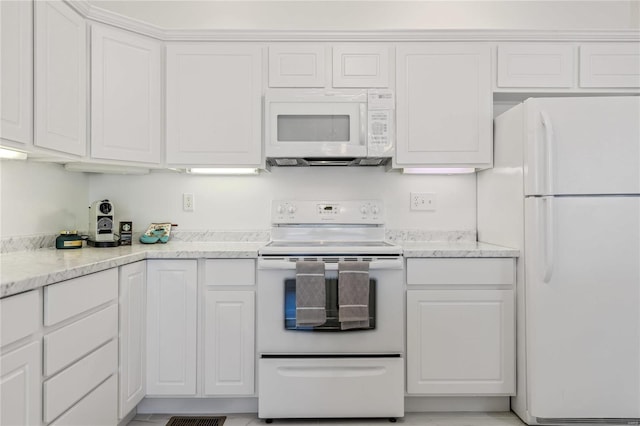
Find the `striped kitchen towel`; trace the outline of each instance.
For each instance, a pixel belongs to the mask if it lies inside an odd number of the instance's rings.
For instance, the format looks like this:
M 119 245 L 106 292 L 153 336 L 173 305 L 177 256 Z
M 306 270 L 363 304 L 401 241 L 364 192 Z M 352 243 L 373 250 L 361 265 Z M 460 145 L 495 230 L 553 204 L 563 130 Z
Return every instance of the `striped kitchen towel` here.
M 339 321 L 343 330 L 358 328 L 365 328 L 369 327 L 369 263 L 357 261 L 338 262 L 338 287 Z
M 296 326 L 317 326 L 326 323 L 326 306 L 325 271 L 325 266 L 323 262 L 309 261 L 298 261 L 296 264 Z

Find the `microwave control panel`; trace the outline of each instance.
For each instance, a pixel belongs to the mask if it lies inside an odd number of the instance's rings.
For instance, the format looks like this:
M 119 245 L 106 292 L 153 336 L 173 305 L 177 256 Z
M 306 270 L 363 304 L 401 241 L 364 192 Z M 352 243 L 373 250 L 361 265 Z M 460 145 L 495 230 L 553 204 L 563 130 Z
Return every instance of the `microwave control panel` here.
M 392 90 L 376 89 L 369 89 L 367 106 L 368 110 L 367 118 L 368 122 L 367 147 L 368 156 L 386 156 L 392 154 L 394 143 L 393 139 L 394 129 L 394 113 L 395 99 Z

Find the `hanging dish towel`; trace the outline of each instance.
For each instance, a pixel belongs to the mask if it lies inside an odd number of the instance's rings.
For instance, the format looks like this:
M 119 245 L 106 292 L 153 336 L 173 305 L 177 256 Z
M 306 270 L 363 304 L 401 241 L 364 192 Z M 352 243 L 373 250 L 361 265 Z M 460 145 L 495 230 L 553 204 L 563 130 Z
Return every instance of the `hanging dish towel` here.
M 369 327 L 369 262 L 339 262 L 338 267 L 338 289 L 339 311 L 339 321 L 343 330 L 358 328 L 365 328 Z
M 298 261 L 296 264 L 296 326 L 317 326 L 326 323 L 326 309 L 325 266 L 323 262 L 307 261 Z

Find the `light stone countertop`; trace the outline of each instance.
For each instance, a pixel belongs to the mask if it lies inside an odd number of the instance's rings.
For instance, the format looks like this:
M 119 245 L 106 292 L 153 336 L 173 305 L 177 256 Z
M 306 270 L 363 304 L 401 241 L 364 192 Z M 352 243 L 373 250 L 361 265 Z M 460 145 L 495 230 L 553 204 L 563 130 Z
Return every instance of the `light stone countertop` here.
M 193 242 L 171 241 L 166 244 L 156 244 L 146 245 L 135 242 L 132 246 L 109 248 L 84 247 L 80 249 L 60 250 L 53 248 L 8 253 L 0 255 L 0 298 L 39 288 L 54 283 L 101 271 L 145 259 L 186 259 L 209 258 L 257 258 L 259 248 L 265 245 L 265 241 L 253 242 Z M 518 250 L 483 243 L 460 241 L 400 242 L 406 257 L 516 257 L 520 254 Z

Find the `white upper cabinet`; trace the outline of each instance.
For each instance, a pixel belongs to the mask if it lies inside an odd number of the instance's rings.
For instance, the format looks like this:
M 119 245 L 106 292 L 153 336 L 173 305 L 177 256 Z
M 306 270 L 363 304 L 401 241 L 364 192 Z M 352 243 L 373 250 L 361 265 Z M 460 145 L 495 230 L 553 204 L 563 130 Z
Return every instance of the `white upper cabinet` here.
M 214 43 L 189 44 L 174 43 L 167 45 L 166 146 L 167 163 L 171 165 L 196 165 L 247 166 L 259 167 L 262 163 L 261 135 L 262 95 L 262 50 L 258 44 Z
M 396 85 L 397 143 L 395 163 L 399 166 L 425 166 L 446 167 L 450 166 L 487 167 L 492 165 L 492 127 L 491 48 L 485 43 L 407 43 L 398 45 L 396 52 Z
M 504 43 L 498 45 L 497 56 L 498 61 L 497 76 L 497 88 L 521 88 L 525 87 L 538 88 L 542 87 L 557 88 L 572 88 L 575 84 L 575 46 L 568 43 Z
M 33 98 L 32 94 L 33 86 L 33 22 L 32 18 L 33 6 L 31 2 L 3 1 L 0 4 L 0 38 L 1 42 L 0 53 L 0 88 L 1 92 L 0 123 L 0 135 L 2 139 L 23 144 L 32 144 L 33 138 L 32 130 L 33 122 Z
M 92 27 L 91 56 L 91 157 L 100 159 L 121 160 L 159 164 L 161 158 L 161 45 L 158 41 L 121 30 L 95 25 Z
M 333 47 L 333 87 L 349 87 L 353 88 L 362 87 L 383 88 L 389 86 L 389 52 L 390 48 L 388 45 L 379 43 L 371 44 L 357 43 L 359 44 L 338 44 Z
M 580 86 L 584 88 L 640 88 L 640 43 L 630 42 L 632 43 L 593 43 L 580 45 Z
M 84 18 L 75 13 L 69 6 L 61 1 L 36 1 L 35 6 L 35 146 L 81 156 L 86 155 L 87 127 L 87 32 Z
M 385 43 L 337 43 L 333 44 L 319 43 L 277 43 L 269 46 L 269 58 L 268 75 L 269 87 L 310 88 L 366 88 L 389 87 L 389 67 L 390 45 Z
M 326 65 L 325 60 L 328 56 L 326 52 L 328 48 L 325 44 L 305 43 L 283 43 L 269 46 L 269 65 L 268 70 L 270 87 L 279 87 L 320 88 L 325 87 L 326 83 L 325 71 Z

